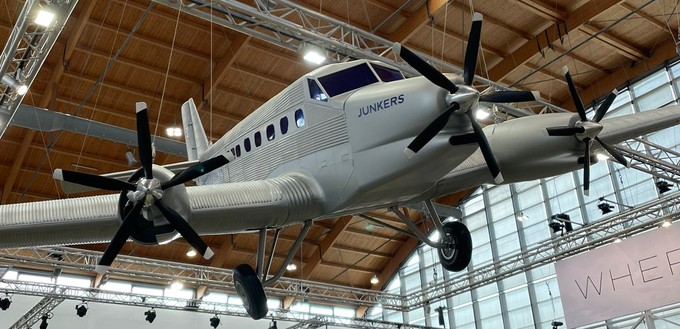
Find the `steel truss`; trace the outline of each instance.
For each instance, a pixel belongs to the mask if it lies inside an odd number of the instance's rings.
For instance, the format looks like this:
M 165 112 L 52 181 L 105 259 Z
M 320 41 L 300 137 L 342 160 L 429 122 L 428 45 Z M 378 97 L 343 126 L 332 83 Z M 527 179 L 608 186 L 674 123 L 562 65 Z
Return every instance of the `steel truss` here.
M 16 294 L 44 297 L 43 301 L 57 301 L 67 299 L 88 302 L 104 303 L 161 309 L 190 311 L 213 314 L 217 313 L 232 316 L 249 317 L 242 305 L 237 305 L 179 298 L 155 296 L 132 293 L 110 291 L 94 288 L 83 288 L 45 283 L 27 282 L 0 279 L 0 291 Z M 422 329 L 430 327 L 376 320 L 323 316 L 311 316 L 310 314 L 282 309 L 271 309 L 267 317 L 274 320 L 289 321 L 322 326 L 337 326 L 349 328 L 406 328 Z M 26 323 L 11 328 L 28 328 L 30 324 Z M 33 308 L 39 311 L 46 309 L 40 306 L 42 302 Z M 55 305 L 47 310 L 53 309 Z
M 0 76 L 8 75 L 18 82 L 30 87 L 62 30 L 68 18 L 75 7 L 78 1 L 74 0 L 51 1 L 45 0 L 30 0 L 26 1 L 6 44 L 0 56 Z M 23 99 L 23 95 L 19 95 L 9 86 L 4 86 L 0 91 L 0 139 L 4 133 L 20 103 Z M 54 14 L 54 18 L 49 27 L 44 27 L 35 23 L 33 19 L 36 15 L 39 7 Z
M 21 329 L 30 328 L 44 315 L 49 313 L 66 299 L 62 296 L 55 297 L 51 296 L 52 297 L 45 297 L 35 305 L 17 320 L 9 329 Z
M 256 7 L 234 0 L 191 0 L 187 1 L 175 0 L 153 0 L 153 1 L 254 37 L 297 52 L 304 43 L 311 43 L 324 48 L 333 61 L 339 62 L 354 58 L 376 60 L 395 66 L 407 74 L 419 75 L 415 70 L 390 51 L 394 42 L 314 11 L 288 0 L 254 1 Z M 422 58 L 446 71 L 462 74 L 462 69 L 434 57 L 419 53 Z M 510 106 L 498 104 L 498 106 L 511 115 L 519 117 L 535 114 L 530 110 L 518 109 Z M 498 90 L 514 90 L 506 85 L 495 82 L 476 75 L 475 80 Z M 547 112 L 568 112 L 566 110 L 544 101 L 540 100 L 536 102 Z
M 614 146 L 618 150 L 625 156 L 629 158 L 631 167 L 659 178 L 673 182 L 680 186 L 680 152 L 667 148 L 651 142 L 645 138 L 635 138 Z
M 674 220 L 680 216 L 680 191 L 665 197 L 617 214 L 611 217 L 586 225 L 563 236 L 547 240 L 525 251 L 510 255 L 490 264 L 476 268 L 469 268 L 469 270 L 441 283 L 404 296 L 405 303 L 404 308 L 411 310 L 436 302 L 455 295 L 517 274 L 576 254 L 581 253 L 612 242 L 617 238 L 623 238 L 641 233 L 659 227 L 661 222 L 668 220 Z

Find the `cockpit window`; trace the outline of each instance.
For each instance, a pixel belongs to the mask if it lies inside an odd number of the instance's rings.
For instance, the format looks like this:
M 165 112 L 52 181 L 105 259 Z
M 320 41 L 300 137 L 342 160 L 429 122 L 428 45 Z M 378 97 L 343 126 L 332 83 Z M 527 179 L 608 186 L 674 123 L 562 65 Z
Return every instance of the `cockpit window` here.
M 308 84 L 310 92 L 310 97 L 317 100 L 322 101 L 328 101 L 328 97 L 323 91 L 316 81 L 312 79 L 308 79 Z
M 332 97 L 368 85 L 378 82 L 377 78 L 373 72 L 369 67 L 367 63 L 362 63 L 362 64 L 318 78 L 319 81 L 330 97 Z
M 397 70 L 379 65 L 373 64 L 371 64 L 371 65 L 382 81 L 387 82 L 393 81 L 400 80 L 404 78 L 401 72 Z

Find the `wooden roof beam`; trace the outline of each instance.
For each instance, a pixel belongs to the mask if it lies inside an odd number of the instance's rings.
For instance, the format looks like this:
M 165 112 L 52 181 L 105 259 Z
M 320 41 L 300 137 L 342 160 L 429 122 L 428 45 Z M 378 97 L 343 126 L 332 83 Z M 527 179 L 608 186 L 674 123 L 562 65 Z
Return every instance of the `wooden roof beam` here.
M 511 54 L 499 63 L 489 70 L 489 75 L 491 80 L 496 81 L 501 81 L 517 67 L 525 63 L 540 51 L 537 46 L 537 42 L 544 48 L 558 40 L 560 35 L 565 35 L 587 22 L 623 0 L 600 0 L 598 1 L 588 1 L 569 15 L 564 24 L 560 23 L 556 23 L 552 24 L 547 28 L 536 34 L 534 38 L 526 42 Z
M 314 254 L 305 263 L 302 270 L 302 279 L 309 279 L 317 267 L 322 261 L 323 258 L 326 253 L 335 243 L 340 235 L 349 224 L 353 217 L 354 216 L 345 216 L 338 218 L 333 227 L 326 235 L 321 242 L 318 249 L 314 251 Z
M 558 9 L 551 5 L 538 0 L 511 0 L 511 2 L 547 20 L 552 21 L 557 20 L 564 21 L 568 18 L 568 14 L 563 11 Z
M 667 31 L 669 27 L 663 22 L 658 20 L 652 16 L 645 13 L 640 10 L 639 10 L 634 14 L 642 18 L 648 22 L 661 29 L 662 30 Z M 627 10 L 631 11 L 635 11 L 637 9 L 636 7 L 625 2 L 623 2 L 619 4 L 619 5 Z
M 216 250 L 214 255 L 211 260 L 210 267 L 222 268 L 234 246 L 233 235 L 227 235 L 225 239 L 222 243 L 218 250 Z M 207 287 L 204 285 L 200 285 L 196 291 L 196 299 L 201 299 L 205 294 Z
M 604 45 L 614 50 L 620 54 L 634 61 L 640 61 L 649 57 L 645 51 L 634 46 L 621 39 L 614 36 L 607 32 L 600 33 L 600 29 L 591 25 L 582 25 L 579 29 L 583 32 L 591 36 L 595 36 L 594 39 L 600 42 Z
M 417 10 L 410 18 L 386 38 L 396 42 L 406 43 L 415 33 L 418 29 L 429 21 L 429 15 L 433 15 L 447 4 L 448 0 L 431 0 L 426 2 L 424 6 Z
M 246 34 L 238 33 L 230 40 L 230 44 L 225 54 L 223 54 L 218 63 L 212 68 L 212 74 L 208 73 L 208 76 L 203 79 L 207 81 L 212 78 L 211 82 L 203 83 L 203 88 L 192 97 L 197 103 L 197 109 L 200 111 L 203 107 L 210 99 L 214 90 L 225 78 L 227 72 L 230 67 L 235 61 L 239 54 L 241 54 L 245 48 L 244 45 L 252 38 Z

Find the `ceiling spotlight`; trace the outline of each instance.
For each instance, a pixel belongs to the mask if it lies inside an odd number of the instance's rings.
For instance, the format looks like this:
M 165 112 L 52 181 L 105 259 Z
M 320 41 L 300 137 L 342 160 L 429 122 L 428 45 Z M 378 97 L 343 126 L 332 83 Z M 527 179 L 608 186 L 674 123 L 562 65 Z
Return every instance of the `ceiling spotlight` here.
M 610 213 L 614 207 L 612 205 L 605 201 L 601 201 L 597 206 L 599 208 L 603 215 Z
M 671 226 L 672 224 L 671 220 L 669 219 L 665 219 L 667 220 L 664 220 L 661 226 L 666 228 Z
M 214 328 L 218 328 L 216 327 L 220 325 L 220 319 L 217 314 L 214 317 L 210 318 L 210 326 Z
M 171 283 L 170 288 L 171 290 L 176 291 L 181 290 L 184 286 L 182 282 L 177 280 Z
M 277 322 L 274 320 L 273 319 L 268 328 L 269 329 L 278 329 L 277 326 Z
M 288 271 L 292 272 L 296 270 L 297 268 L 296 264 L 292 263 L 288 264 L 286 268 L 287 270 Z
M 305 60 L 314 64 L 318 65 L 322 63 L 326 60 L 326 54 L 324 49 L 320 47 L 313 44 L 303 43 L 299 46 L 298 50 L 302 55 Z
M 619 237 L 618 237 L 612 242 L 615 243 L 621 243 L 622 241 L 623 240 Z
M 662 194 L 671 190 L 669 189 L 674 186 L 674 185 L 667 182 L 663 180 L 660 179 L 656 181 L 655 184 L 659 192 L 659 194 Z
M 166 135 L 170 137 L 181 137 L 182 135 L 182 129 L 179 127 L 174 126 L 166 128 Z
M 22 84 L 14 78 L 11 76 L 7 74 L 6 74 L 2 76 L 1 80 L 3 84 L 15 90 L 15 92 L 19 95 L 24 95 L 28 91 L 28 87 L 24 84 Z
M 82 317 L 84 317 L 87 313 L 88 309 L 87 304 L 84 300 L 83 303 L 80 304 L 75 307 L 77 316 Z
M 154 308 L 151 308 L 151 309 L 145 312 L 144 314 L 145 316 L 145 320 L 149 322 L 149 323 L 153 323 L 156 317 L 156 313 Z
M 45 329 L 48 327 L 48 323 L 47 320 L 52 318 L 53 314 L 51 313 L 46 313 L 48 314 L 44 314 L 41 318 L 41 324 L 39 325 L 39 329 Z
M 516 217 L 517 220 L 521 222 L 523 222 L 529 219 L 530 218 L 526 215 L 522 213 L 524 212 L 520 212 Z
M 197 255 L 197 251 L 196 250 L 192 248 L 187 251 L 186 256 L 191 258 L 196 256 Z
M 606 154 L 599 152 L 595 153 L 596 157 L 599 161 L 603 161 L 609 159 L 610 157 Z
M 480 108 L 475 111 L 475 116 L 477 120 L 483 120 L 487 119 L 490 115 L 491 114 L 487 111 Z
M 378 277 L 375 274 L 371 277 L 370 282 L 370 283 L 374 285 L 379 283 L 380 282 Z
M 49 27 L 53 20 L 55 15 L 52 13 L 48 11 L 44 10 L 41 9 L 35 19 L 34 22 L 39 25 L 45 27 Z
M 10 295 L 6 293 L 4 297 L 0 299 L 0 309 L 4 310 L 3 311 L 8 309 L 10 306 L 12 301 L 11 300 L 11 296 L 8 296 Z

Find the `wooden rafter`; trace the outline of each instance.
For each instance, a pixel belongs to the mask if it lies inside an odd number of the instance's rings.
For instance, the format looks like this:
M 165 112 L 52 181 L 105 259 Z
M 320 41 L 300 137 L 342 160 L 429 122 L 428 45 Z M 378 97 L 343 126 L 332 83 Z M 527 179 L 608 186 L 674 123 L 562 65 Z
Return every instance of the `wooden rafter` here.
M 302 270 L 304 279 L 309 279 L 317 267 L 322 261 L 323 257 L 326 253 L 335 243 L 342 232 L 349 224 L 353 216 L 345 216 L 338 218 L 333 227 L 326 235 L 313 255 L 305 263 Z
M 668 26 L 666 26 L 663 22 L 658 20 L 652 16 L 647 14 L 640 10 L 639 10 L 634 14 L 644 19 L 648 22 L 661 29 L 662 30 L 668 30 Z M 619 5 L 629 11 L 634 11 L 638 8 L 625 2 L 623 2 Z
M 565 21 L 568 17 L 567 13 L 549 4 L 543 2 L 539 0 L 511 0 L 511 2 L 526 10 L 535 14 L 547 20 L 552 21 L 556 20 Z
M 448 1 L 444 0 L 432 0 L 426 2 L 424 6 L 419 9 L 404 23 L 388 36 L 388 39 L 397 42 L 405 43 L 407 41 L 412 37 L 419 27 L 423 26 L 425 23 L 429 22 L 429 15 L 433 15 L 443 7 L 445 6 Z
M 567 34 L 621 1 L 622 0 L 602 0 L 598 1 L 588 1 L 569 15 L 564 24 L 560 23 L 555 23 L 537 34 L 533 39 L 526 42 L 502 61 L 489 70 L 490 79 L 494 81 L 500 81 L 504 78 L 517 67 L 524 64 L 542 49 L 538 49 L 537 42 L 543 48 L 559 39 L 559 36 Z M 561 33 L 557 31 L 561 29 Z
M 230 253 L 234 246 L 234 241 L 232 235 L 227 235 L 218 250 L 216 250 L 214 255 L 211 260 L 210 266 L 219 268 L 223 267 Z M 201 299 L 204 295 L 206 291 L 207 287 L 201 284 L 196 291 L 196 298 Z
M 607 32 L 603 32 L 598 28 L 592 25 L 586 24 L 579 27 L 579 30 L 591 36 L 595 36 L 594 39 L 600 42 L 604 45 L 614 50 L 620 54 L 634 61 L 639 61 L 649 57 L 644 50 L 638 48 L 619 38 L 614 36 Z

